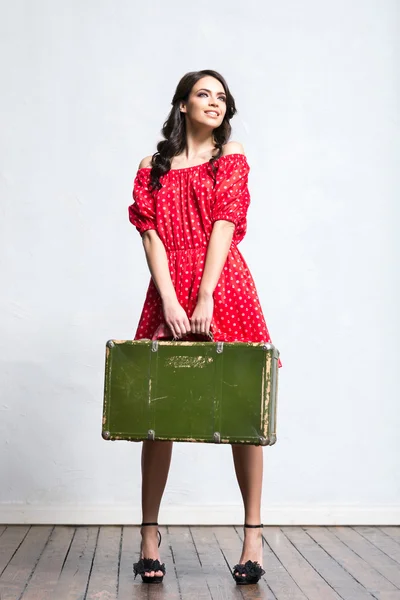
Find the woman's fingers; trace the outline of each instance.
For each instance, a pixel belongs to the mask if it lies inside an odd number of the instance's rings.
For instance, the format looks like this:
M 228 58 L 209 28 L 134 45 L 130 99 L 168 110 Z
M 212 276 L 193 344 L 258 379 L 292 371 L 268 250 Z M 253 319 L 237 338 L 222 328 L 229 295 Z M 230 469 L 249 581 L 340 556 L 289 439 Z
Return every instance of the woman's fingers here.
M 172 301 L 166 301 L 163 306 L 165 320 L 172 333 L 174 338 L 182 338 L 188 333 L 208 335 L 209 334 L 213 311 L 213 300 L 211 296 L 210 298 L 200 299 L 197 303 L 196 307 L 190 319 L 188 317 L 186 312 L 176 299 Z
M 172 334 L 174 338 L 180 338 L 181 336 L 180 329 L 175 326 L 171 324 L 170 327 Z
M 209 318 L 207 319 L 206 320 L 204 326 L 204 334 L 208 335 L 210 331 L 211 321 L 211 319 Z
M 191 332 L 195 334 L 201 333 L 200 332 L 200 319 L 196 318 L 192 318 L 191 321 Z
M 211 318 L 207 318 L 203 317 L 205 318 L 196 318 L 192 320 L 191 325 L 191 329 L 192 333 L 199 334 L 208 334 L 209 332 L 210 327 L 211 323 Z
M 189 320 L 186 312 L 176 299 L 167 301 L 163 304 L 164 316 L 166 322 L 174 338 L 178 339 L 183 337 L 188 333 L 207 335 L 209 334 L 213 311 L 213 298 L 208 298 L 205 300 L 199 300 L 193 313 Z
M 185 313 L 184 325 L 185 329 L 185 333 L 190 333 L 191 329 L 191 325 L 189 319 Z
M 171 324 L 170 327 L 174 337 L 177 338 L 181 338 L 185 334 L 183 330 L 178 323 L 174 322 L 176 323 Z
M 190 325 L 189 320 L 185 311 L 181 305 L 176 300 L 164 302 L 163 308 L 165 321 L 167 324 L 174 338 L 180 338 L 187 334 L 186 333 L 190 331 Z
M 207 317 L 202 324 L 201 327 L 201 333 L 207 335 L 208 335 L 210 328 L 211 323 L 211 319 L 207 319 Z
M 209 319 L 198 319 L 200 320 L 193 321 L 192 324 L 183 322 L 172 322 L 168 324 L 174 337 L 179 338 L 183 337 L 188 333 L 208 335 L 210 330 L 211 320 Z
M 200 298 L 198 301 L 195 309 L 190 320 L 192 333 L 199 334 L 208 335 L 210 328 L 213 312 L 214 305 L 212 296 L 205 298 Z
M 180 338 L 184 336 L 191 331 L 189 320 L 185 314 L 185 318 L 178 320 L 171 321 L 168 325 L 170 328 L 172 333 L 175 338 Z
M 184 336 L 191 331 L 189 320 L 186 314 L 185 313 L 185 317 L 178 322 L 175 326 L 175 327 L 178 331 L 179 328 L 179 337 L 183 337 Z

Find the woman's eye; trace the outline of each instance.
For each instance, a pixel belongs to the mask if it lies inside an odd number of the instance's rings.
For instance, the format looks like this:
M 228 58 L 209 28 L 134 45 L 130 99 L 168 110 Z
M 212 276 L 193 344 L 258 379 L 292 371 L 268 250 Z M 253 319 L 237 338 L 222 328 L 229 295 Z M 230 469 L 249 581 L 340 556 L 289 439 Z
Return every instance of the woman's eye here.
M 202 92 L 198 94 L 199 97 L 205 95 L 207 96 L 207 93 L 206 92 Z M 219 96 L 221 97 L 217 98 L 225 102 L 226 100 L 224 96 Z

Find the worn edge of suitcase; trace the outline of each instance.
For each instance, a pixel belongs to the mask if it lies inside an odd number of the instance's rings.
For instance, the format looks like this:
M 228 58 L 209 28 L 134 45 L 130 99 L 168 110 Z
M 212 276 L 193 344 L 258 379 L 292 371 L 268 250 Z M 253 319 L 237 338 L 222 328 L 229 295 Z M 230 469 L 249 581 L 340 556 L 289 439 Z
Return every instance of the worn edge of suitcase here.
M 234 342 L 249 346 L 257 346 L 272 352 L 266 354 L 266 362 L 264 367 L 270 374 L 266 386 L 264 377 L 263 386 L 262 401 L 265 407 L 265 397 L 269 396 L 268 409 L 265 414 L 262 430 L 266 433 L 265 437 L 259 437 L 258 445 L 254 440 L 247 441 L 226 438 L 210 439 L 190 439 L 186 437 L 167 438 L 153 435 L 149 433 L 147 437 L 135 438 L 123 437 L 119 435 L 113 435 L 107 428 L 107 423 L 109 419 L 107 397 L 111 367 L 112 355 L 110 351 L 115 345 L 143 343 L 156 352 L 158 345 L 180 346 L 194 344 L 190 341 L 153 341 L 149 339 L 129 340 L 109 339 L 106 344 L 104 390 L 102 426 L 102 438 L 107 441 L 119 441 L 138 442 L 146 440 L 209 443 L 227 443 L 231 444 L 238 443 L 251 445 L 272 446 L 277 442 L 276 429 L 277 397 L 279 369 L 278 365 L 280 352 L 272 343 Z M 222 352 L 224 342 L 201 342 L 215 346 L 217 353 Z M 275 364 L 272 367 L 271 361 Z
M 269 440 L 268 445 L 274 445 L 277 440 L 276 430 L 277 410 L 277 396 L 278 388 L 279 366 L 279 351 L 271 344 L 269 345 L 273 347 L 272 353 L 266 359 L 273 362 L 270 371 L 270 387 L 269 391 L 270 399 L 268 403 L 268 436 Z

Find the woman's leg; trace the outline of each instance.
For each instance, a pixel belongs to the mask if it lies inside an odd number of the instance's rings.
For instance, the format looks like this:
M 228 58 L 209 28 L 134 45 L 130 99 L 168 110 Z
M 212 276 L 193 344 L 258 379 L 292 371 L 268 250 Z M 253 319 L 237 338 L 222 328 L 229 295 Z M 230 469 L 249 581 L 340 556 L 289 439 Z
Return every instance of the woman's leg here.
M 248 524 L 261 524 L 261 501 L 263 469 L 263 449 L 261 446 L 245 445 L 246 444 L 238 445 L 232 444 L 232 451 L 237 480 L 242 495 L 244 506 L 244 522 Z M 242 553 L 239 562 L 243 564 L 248 560 L 256 561 L 262 566 L 262 528 L 244 528 L 244 541 Z
M 143 441 L 141 460 L 142 480 L 142 522 L 157 522 L 161 500 L 167 480 L 170 466 L 172 452 L 173 442 L 163 441 L 147 441 Z M 157 526 L 147 526 L 141 528 L 142 540 L 142 556 L 147 558 L 160 559 L 158 548 Z M 162 575 L 161 571 L 151 572 L 144 575 Z

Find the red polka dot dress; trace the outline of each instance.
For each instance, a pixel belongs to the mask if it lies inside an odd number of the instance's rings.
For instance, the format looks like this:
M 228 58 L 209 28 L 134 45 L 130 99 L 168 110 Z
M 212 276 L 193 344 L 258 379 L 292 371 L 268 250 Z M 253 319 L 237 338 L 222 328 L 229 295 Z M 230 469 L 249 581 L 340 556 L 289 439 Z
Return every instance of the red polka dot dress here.
M 190 318 L 195 308 L 205 262 L 207 247 L 214 221 L 226 220 L 235 224 L 233 239 L 225 264 L 214 292 L 214 309 L 211 326 L 214 341 L 271 342 L 252 276 L 237 246 L 246 233 L 246 216 L 250 200 L 248 188 L 248 174 L 250 169 L 244 154 L 231 154 L 222 156 L 213 163 L 217 167 L 216 182 L 214 186 L 211 164 L 207 162 L 196 166 L 171 170 L 159 178 L 162 185 L 161 190 L 149 191 L 151 168 L 140 168 L 135 178 L 133 192 L 134 203 L 129 208 L 129 219 L 141 235 L 148 229 L 156 230 L 165 247 L 168 257 L 170 273 L 179 302 Z M 161 298 L 151 279 L 138 326 L 135 339 L 152 338 L 164 323 Z

